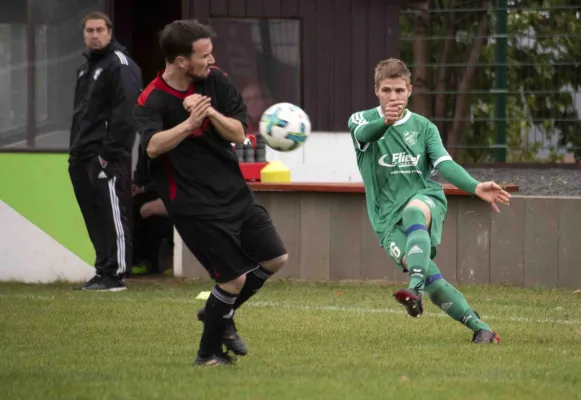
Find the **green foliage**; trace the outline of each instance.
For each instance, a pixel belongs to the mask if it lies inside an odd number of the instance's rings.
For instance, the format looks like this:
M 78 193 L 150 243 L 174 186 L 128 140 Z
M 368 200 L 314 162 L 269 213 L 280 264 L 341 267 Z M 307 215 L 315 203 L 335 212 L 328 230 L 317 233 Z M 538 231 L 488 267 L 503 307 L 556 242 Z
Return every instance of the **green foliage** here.
M 508 27 L 507 75 L 508 91 L 506 96 L 507 110 L 506 137 L 508 148 L 507 161 L 532 161 L 540 149 L 550 150 L 549 161 L 560 160 L 565 149 L 572 151 L 577 161 L 581 161 L 581 122 L 577 111 L 575 94 L 581 91 L 581 45 L 581 5 L 575 0 L 532 1 L 508 0 Z M 430 77 L 428 94 L 432 100 L 433 109 L 426 113 L 439 125 L 444 141 L 457 134 L 456 144 L 464 149 L 458 154 L 460 161 L 478 162 L 491 161 L 492 149 L 495 139 L 495 95 L 492 91 L 498 62 L 495 57 L 495 42 L 494 37 L 495 9 L 486 1 L 429 0 L 429 11 L 431 39 L 414 36 L 414 17 L 419 11 L 404 10 L 400 19 L 401 39 L 401 58 L 409 61 L 413 69 L 428 67 Z M 464 99 L 468 104 L 466 115 L 456 115 L 456 102 L 460 95 L 458 86 L 464 73 L 470 68 L 474 68 L 474 76 Z M 483 15 L 487 15 L 488 29 L 476 63 L 469 65 L 468 58 L 478 39 L 476 34 Z M 429 66 L 414 65 L 413 40 L 429 40 Z M 437 79 L 444 68 L 446 97 L 438 96 Z M 444 115 L 435 115 L 435 103 L 445 101 Z M 447 59 L 443 59 L 445 40 L 451 41 L 452 49 Z M 451 128 L 454 120 L 466 120 L 460 131 L 456 132 Z

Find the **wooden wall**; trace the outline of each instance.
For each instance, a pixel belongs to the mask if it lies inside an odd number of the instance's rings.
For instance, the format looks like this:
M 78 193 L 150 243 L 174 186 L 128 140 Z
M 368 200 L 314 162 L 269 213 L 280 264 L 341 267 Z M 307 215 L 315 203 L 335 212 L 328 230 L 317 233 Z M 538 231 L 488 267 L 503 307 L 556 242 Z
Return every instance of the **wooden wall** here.
M 377 62 L 385 58 L 398 56 L 399 12 L 398 0 L 192 0 L 183 0 L 183 18 L 196 18 L 207 24 L 211 18 L 287 18 L 300 19 L 302 23 L 301 49 L 302 53 L 302 106 L 311 117 L 314 131 L 346 131 L 347 121 L 352 112 L 373 107 L 376 102 L 373 92 L 373 69 Z
M 470 197 L 450 196 L 448 212 L 444 227 L 442 242 L 435 260 L 445 278 L 452 283 L 508 285 L 518 287 L 581 288 L 581 270 L 578 259 L 578 251 L 581 247 L 581 236 L 578 232 L 581 221 L 581 198 L 559 198 L 514 196 L 510 208 L 502 208 L 501 214 L 494 213 L 488 204 Z M 356 280 L 379 279 L 405 282 L 409 280 L 379 246 L 368 220 L 363 193 L 257 192 L 257 196 L 269 211 L 289 253 L 289 263 L 275 276 L 314 280 Z M 181 259 L 183 276 L 207 278 L 207 274 L 184 245 Z

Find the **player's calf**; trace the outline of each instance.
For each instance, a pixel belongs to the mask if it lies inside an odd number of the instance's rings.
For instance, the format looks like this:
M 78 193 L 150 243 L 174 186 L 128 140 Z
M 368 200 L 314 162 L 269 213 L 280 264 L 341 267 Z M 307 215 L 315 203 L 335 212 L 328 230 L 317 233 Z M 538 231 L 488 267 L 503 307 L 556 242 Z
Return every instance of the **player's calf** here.
M 248 353 L 247 347 L 245 343 L 238 333 L 234 320 L 234 316 L 228 320 L 224 331 L 222 342 L 226 349 L 233 352 L 235 354 L 240 356 L 244 356 Z M 205 319 L 205 308 L 201 308 L 197 314 L 197 318 L 200 322 L 204 323 Z
M 285 264 L 288 259 L 288 254 L 284 255 L 262 263 L 258 268 L 250 272 L 244 276 L 244 284 L 231 289 L 240 291 L 233 306 L 233 310 L 236 310 L 249 299 L 257 293 L 267 280 Z M 248 351 L 245 343 L 238 333 L 233 317 L 227 320 L 222 339 L 222 342 L 227 349 L 238 355 L 245 356 Z M 205 308 L 198 311 L 197 317 L 200 322 L 205 322 Z M 238 284 L 242 281 L 237 281 Z
M 206 361 L 220 358 L 223 354 L 222 348 L 224 335 L 229 324 L 230 324 L 234 314 L 234 304 L 236 301 L 237 293 L 244 284 L 246 276 L 242 276 L 232 281 L 227 283 L 218 284 L 214 286 L 208 299 L 205 306 L 204 317 L 204 327 L 196 361 L 199 365 L 198 360 L 205 360 L 201 365 L 210 365 Z
M 461 323 L 474 332 L 473 343 L 479 344 L 482 343 L 500 343 L 500 338 L 485 322 L 481 320 L 477 312 L 472 309 L 461 292 L 460 292 L 443 278 L 436 265 L 431 261 L 429 270 L 433 272 L 428 279 L 426 283 L 426 291 L 433 303 L 440 308 L 453 319 Z
M 405 256 L 410 276 L 409 289 L 414 289 L 419 292 L 423 293 L 431 250 L 431 241 L 429 233 L 430 210 L 425 204 L 418 200 L 412 200 L 408 206 L 403 210 L 403 226 L 407 237 L 405 251 Z

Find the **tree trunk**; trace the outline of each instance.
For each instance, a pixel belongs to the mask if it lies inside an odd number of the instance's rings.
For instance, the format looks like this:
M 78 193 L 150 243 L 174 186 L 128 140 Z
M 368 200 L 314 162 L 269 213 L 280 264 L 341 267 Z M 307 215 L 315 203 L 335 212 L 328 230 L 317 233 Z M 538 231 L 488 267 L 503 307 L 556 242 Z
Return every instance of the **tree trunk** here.
M 412 83 L 414 92 L 413 97 L 413 111 L 419 114 L 430 118 L 432 114 L 431 96 L 428 92 L 430 87 L 428 66 L 430 54 L 430 42 L 426 38 L 430 36 L 430 19 L 428 11 L 429 1 L 426 0 L 414 5 L 414 28 L 413 32 L 414 36 L 413 47 L 413 61 L 414 65 L 412 73 Z
M 470 97 L 468 93 L 472 83 L 481 49 L 482 49 L 488 28 L 489 17 L 486 10 L 481 17 L 477 31 L 475 40 L 468 59 L 467 65 L 458 87 L 458 94 L 456 98 L 453 123 L 452 128 L 448 135 L 447 142 L 448 151 L 453 158 L 457 158 L 458 150 L 454 147 L 457 145 L 459 136 L 462 129 L 465 125 L 465 120 L 468 109 Z M 490 9 L 490 1 L 486 0 L 483 3 L 483 8 Z
M 434 119 L 440 133 L 442 135 L 446 136 L 446 131 L 447 125 L 445 120 L 446 114 L 446 105 L 447 97 L 445 92 L 447 87 L 451 87 L 448 83 L 448 69 L 446 65 L 450 59 L 454 45 L 454 37 L 456 33 L 455 22 L 455 12 L 450 12 L 445 14 L 444 27 L 444 33 L 446 37 L 442 49 L 441 56 L 438 63 L 438 69 L 436 86 Z M 456 0 L 452 0 L 450 4 L 450 9 L 454 9 L 456 6 Z

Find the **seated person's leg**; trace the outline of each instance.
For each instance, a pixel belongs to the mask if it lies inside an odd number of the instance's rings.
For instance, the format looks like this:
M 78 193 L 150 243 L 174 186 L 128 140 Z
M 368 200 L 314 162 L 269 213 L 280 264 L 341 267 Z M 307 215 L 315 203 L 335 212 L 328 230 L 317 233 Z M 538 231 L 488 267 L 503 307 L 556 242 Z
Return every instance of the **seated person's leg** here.
M 158 268 L 159 250 L 161 241 L 160 234 L 157 229 L 159 224 L 156 216 L 149 216 L 158 213 L 165 213 L 165 207 L 155 192 L 145 192 L 134 195 L 134 225 L 133 229 L 134 239 L 133 245 L 134 253 L 134 263 L 132 269 L 132 275 L 146 275 L 157 272 Z M 169 218 L 165 217 L 159 217 L 167 220 L 170 225 Z M 158 204 L 161 203 L 161 208 Z
M 158 198 L 148 202 L 144 204 L 140 207 L 140 213 L 143 219 L 158 215 L 161 216 L 168 216 L 167 211 L 163 202 L 160 198 Z

